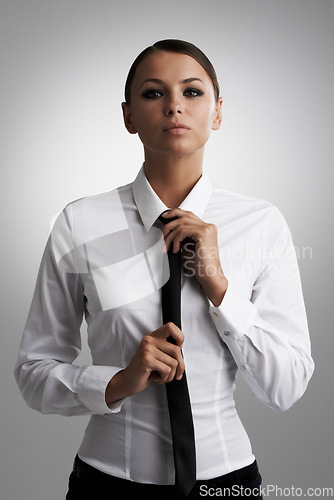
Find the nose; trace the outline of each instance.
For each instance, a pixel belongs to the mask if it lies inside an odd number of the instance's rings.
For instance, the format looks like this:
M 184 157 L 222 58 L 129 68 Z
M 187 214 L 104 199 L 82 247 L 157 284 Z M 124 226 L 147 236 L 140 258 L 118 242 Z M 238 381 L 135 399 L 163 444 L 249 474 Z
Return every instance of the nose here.
M 166 99 L 165 114 L 168 116 L 173 116 L 177 114 L 182 114 L 183 112 L 182 105 L 178 97 L 174 95 L 171 95 L 167 101 Z

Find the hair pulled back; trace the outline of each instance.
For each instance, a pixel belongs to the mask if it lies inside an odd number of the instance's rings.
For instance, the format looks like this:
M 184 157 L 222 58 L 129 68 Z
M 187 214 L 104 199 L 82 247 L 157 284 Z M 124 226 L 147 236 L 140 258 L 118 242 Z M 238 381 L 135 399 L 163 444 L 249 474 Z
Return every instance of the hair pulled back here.
M 174 39 L 165 39 L 157 42 L 143 50 L 137 57 L 130 68 L 125 85 L 125 100 L 126 104 L 130 104 L 130 93 L 132 84 L 136 70 L 142 61 L 150 55 L 158 51 L 181 53 L 189 56 L 196 60 L 204 69 L 212 81 L 216 101 L 218 101 L 220 91 L 217 76 L 214 68 L 212 64 L 205 54 L 200 49 L 190 42 Z

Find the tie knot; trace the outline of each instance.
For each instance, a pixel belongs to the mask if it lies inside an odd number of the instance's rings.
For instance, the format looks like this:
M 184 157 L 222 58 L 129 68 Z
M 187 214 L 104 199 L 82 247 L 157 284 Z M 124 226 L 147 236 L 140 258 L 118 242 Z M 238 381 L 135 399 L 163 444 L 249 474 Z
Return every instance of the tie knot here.
M 158 218 L 163 225 L 165 225 L 170 222 L 176 220 L 178 217 L 165 218 L 164 215 L 165 213 L 169 212 L 169 210 L 165 210 L 160 214 Z

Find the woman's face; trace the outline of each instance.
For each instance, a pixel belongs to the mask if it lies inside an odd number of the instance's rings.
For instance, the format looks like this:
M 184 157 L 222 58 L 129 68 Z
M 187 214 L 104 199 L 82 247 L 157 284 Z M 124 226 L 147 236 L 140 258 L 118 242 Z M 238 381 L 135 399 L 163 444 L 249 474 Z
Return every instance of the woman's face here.
M 222 98 L 216 103 L 212 81 L 202 66 L 194 59 L 187 55 L 169 52 L 158 51 L 149 56 L 141 62 L 136 71 L 131 87 L 131 101 L 130 105 L 123 104 L 124 119 L 126 127 L 130 133 L 138 134 L 146 150 L 152 153 L 178 155 L 190 154 L 203 149 L 212 129 L 216 130 L 220 127 Z

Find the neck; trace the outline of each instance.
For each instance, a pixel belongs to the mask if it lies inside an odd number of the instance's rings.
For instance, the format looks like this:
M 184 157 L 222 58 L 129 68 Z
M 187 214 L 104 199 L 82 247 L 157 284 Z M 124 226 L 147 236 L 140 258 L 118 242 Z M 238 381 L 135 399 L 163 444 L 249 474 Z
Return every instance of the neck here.
M 149 151 L 145 151 L 145 174 L 153 189 L 166 206 L 170 208 L 177 208 L 187 196 L 202 175 L 203 151 L 197 152 L 191 155 L 173 157 L 168 155 L 159 155 L 153 154 Z

